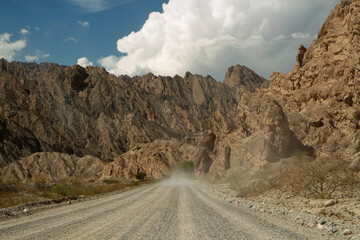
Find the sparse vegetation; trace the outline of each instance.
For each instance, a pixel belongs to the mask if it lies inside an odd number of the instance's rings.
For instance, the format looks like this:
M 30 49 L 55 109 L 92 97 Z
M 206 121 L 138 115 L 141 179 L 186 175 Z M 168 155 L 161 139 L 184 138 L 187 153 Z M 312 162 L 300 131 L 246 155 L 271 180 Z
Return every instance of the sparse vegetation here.
M 325 199 L 332 198 L 340 190 L 342 193 L 351 192 L 351 188 L 360 183 L 356 176 L 356 173 L 349 169 L 348 163 L 328 159 L 324 160 L 325 159 L 319 160 L 320 159 L 314 161 L 295 164 L 289 169 L 285 171 L 282 171 L 281 177 L 279 178 L 278 187 L 287 187 L 298 194 L 310 197 Z
M 116 184 L 120 182 L 118 180 L 110 179 L 106 179 L 102 181 L 104 182 L 102 183 L 109 184 Z
M 282 165 L 277 168 L 268 168 L 254 175 L 250 175 L 246 173 L 240 174 L 234 174 L 227 177 L 226 181 L 230 183 L 230 187 L 238 192 L 239 196 L 246 197 L 251 197 L 260 195 L 272 189 L 278 189 L 289 193 L 294 196 L 300 196 L 321 199 L 330 199 L 336 197 L 344 197 L 342 196 L 353 197 L 353 189 L 358 187 L 360 183 L 358 172 L 354 171 L 349 168 L 349 163 L 331 158 L 326 158 L 313 160 L 313 158 L 305 155 L 298 154 L 291 160 Z
M 135 177 L 137 180 L 144 180 L 147 175 L 147 173 L 145 172 L 140 172 L 136 174 Z
M 66 197 L 79 196 L 90 196 L 110 192 L 128 187 L 136 186 L 140 184 L 146 184 L 148 181 L 142 181 L 120 182 L 116 180 L 104 180 L 103 182 L 91 183 L 71 182 L 49 183 L 21 184 L 22 183 L 6 184 L 0 184 L 0 208 L 8 207 L 28 202 L 39 201 L 45 199 L 57 199 Z
M 193 161 L 183 161 L 178 164 L 178 169 L 183 172 L 186 173 L 193 173 L 194 171 L 194 165 Z
M 73 189 L 70 185 L 66 184 L 57 184 L 53 186 L 53 192 L 61 196 L 70 196 L 74 194 L 72 194 L 74 191 L 74 187 Z

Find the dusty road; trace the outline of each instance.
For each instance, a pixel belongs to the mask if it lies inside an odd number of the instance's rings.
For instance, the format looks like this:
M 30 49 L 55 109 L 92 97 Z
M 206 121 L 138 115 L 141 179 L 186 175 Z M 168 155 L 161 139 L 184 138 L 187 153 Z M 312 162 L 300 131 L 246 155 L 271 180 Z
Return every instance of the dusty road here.
M 137 188 L 127 192 L 94 200 L 48 210 L 39 213 L 0 223 L 0 239 L 143 239 L 271 239 L 323 239 L 315 230 L 306 229 L 293 223 L 283 221 L 274 217 L 268 218 L 230 204 L 219 198 L 207 186 L 179 177 L 175 177 L 160 183 Z

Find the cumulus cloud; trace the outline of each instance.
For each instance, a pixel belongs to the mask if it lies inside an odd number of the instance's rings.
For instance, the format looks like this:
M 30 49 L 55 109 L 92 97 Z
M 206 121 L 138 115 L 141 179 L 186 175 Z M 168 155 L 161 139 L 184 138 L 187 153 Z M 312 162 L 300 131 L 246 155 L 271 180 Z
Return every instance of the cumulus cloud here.
M 76 43 L 78 40 L 76 38 L 72 37 L 69 37 L 64 40 L 66 42 L 70 42 L 71 41 Z
M 101 57 L 98 61 L 98 63 L 107 69 L 115 69 L 117 68 L 117 64 L 118 62 L 121 58 L 122 57 L 118 57 L 116 56 L 110 55 L 110 56 L 102 58 Z
M 84 27 L 86 28 L 90 28 L 90 25 L 88 21 L 78 21 L 78 25 L 79 24 Z
M 83 67 L 92 66 L 93 66 L 93 62 L 89 61 L 86 57 L 83 57 L 77 60 L 77 64 Z
M 17 52 L 21 50 L 26 47 L 27 43 L 27 41 L 23 39 L 12 42 L 10 38 L 11 38 L 11 34 L 7 33 L 2 33 L 4 34 L 0 34 L 0 58 L 3 58 L 9 61 L 12 61 Z
M 29 30 L 24 28 L 25 29 L 21 29 L 20 32 L 22 35 L 30 34 L 30 31 Z
M 110 8 L 127 3 L 135 0 L 67 0 L 67 1 L 76 5 L 88 12 L 92 12 L 90 13 L 96 12 L 103 11 Z
M 99 63 L 115 74 L 141 75 L 150 71 L 155 74 L 168 75 L 183 74 L 187 71 L 206 75 L 210 74 L 218 80 L 222 80 L 228 67 L 235 64 L 243 64 L 253 69 L 263 76 L 268 77 L 272 71 L 289 71 L 294 64 L 298 44 L 310 45 L 312 39 L 308 37 L 316 34 L 325 19 L 338 0 L 251 0 L 169 0 L 168 4 L 163 4 L 163 13 L 153 12 L 138 32 L 133 32 L 117 41 L 117 50 L 122 53 L 119 57 L 111 56 L 97 60 Z
M 25 56 L 25 60 L 28 62 L 38 61 L 42 59 L 46 58 L 50 56 L 50 54 L 44 54 L 42 53 L 38 50 L 37 49 L 35 55 L 27 55 Z

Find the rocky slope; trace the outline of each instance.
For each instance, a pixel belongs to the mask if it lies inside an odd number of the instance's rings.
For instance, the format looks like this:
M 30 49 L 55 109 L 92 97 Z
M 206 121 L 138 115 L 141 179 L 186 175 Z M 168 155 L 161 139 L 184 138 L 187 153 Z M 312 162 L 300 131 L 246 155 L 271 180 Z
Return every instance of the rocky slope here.
M 335 7 L 319 32 L 318 37 L 307 50 L 303 45 L 298 48 L 297 63 L 289 74 L 273 73 L 268 84 L 252 71 L 239 65 L 230 68 L 222 84 L 210 78 L 188 73 L 183 77 L 163 77 L 150 74 L 132 79 L 126 76 L 117 77 L 107 73 L 104 69 L 95 67 L 82 68 L 78 66 L 66 67 L 53 64 L 33 64 L 0 62 L 0 165 L 5 167 L 2 171 L 3 180 L 33 181 L 26 176 L 33 171 L 30 163 L 40 151 L 61 167 L 65 158 L 72 162 L 81 160 L 91 167 L 96 158 L 96 166 L 103 166 L 101 171 L 96 172 L 97 179 L 113 178 L 132 178 L 137 172 L 144 171 L 155 178 L 167 175 L 176 163 L 187 159 L 195 161 L 196 172 L 241 183 L 260 191 L 277 173 L 298 160 L 307 161 L 320 160 L 324 162 L 345 163 L 356 173 L 360 171 L 360 57 L 360 1 L 343 0 Z M 69 176 L 78 174 L 78 166 L 70 164 Z M 62 155 L 52 155 L 48 152 L 62 153 Z M 58 175 L 47 170 L 52 177 Z M 20 163 L 10 163 L 21 159 Z
M 229 68 L 225 76 L 224 83 L 224 84 L 228 86 L 236 89 L 236 95 L 238 99 L 239 100 L 240 100 L 242 95 L 250 91 L 251 92 L 255 92 L 259 87 L 260 86 L 267 87 L 268 85 L 268 81 L 267 81 L 262 77 L 256 74 L 255 72 L 248 68 L 244 66 L 238 65 L 236 65 Z
M 158 77 L 150 74 L 132 79 L 126 76 L 117 77 L 106 72 L 103 68 L 93 67 L 84 68 L 77 66 L 67 67 L 49 63 L 40 64 L 0 61 L 0 166 L 5 168 L 1 176 L 4 181 L 36 181 L 40 179 L 53 180 L 74 176 L 78 177 L 75 163 L 87 157 L 99 159 L 104 167 L 109 162 L 113 162 L 103 170 L 109 179 L 112 174 L 110 168 L 116 168 L 116 177 L 131 177 L 139 169 L 148 172 L 150 177 L 159 177 L 168 173 L 173 162 L 182 161 L 182 154 L 173 154 L 165 146 L 177 151 L 182 148 L 180 142 L 188 141 L 192 143 L 193 147 L 188 146 L 190 152 L 195 152 L 195 156 L 205 156 L 205 150 L 211 142 L 203 147 L 202 138 L 206 135 L 205 130 L 209 132 L 225 132 L 235 129 L 238 90 L 225 84 L 217 82 L 209 76 L 205 77 L 188 73 L 183 77 Z M 54 172 L 54 168 L 45 168 L 52 163 L 62 169 L 62 173 Z M 199 172 L 207 172 L 209 167 L 207 162 L 205 167 L 198 163 Z M 265 80 L 260 77 L 251 87 L 258 86 Z M 44 153 L 41 164 L 36 161 L 38 153 Z M 141 151 L 132 149 L 138 148 L 139 144 L 144 144 Z M 255 90 L 243 88 L 241 92 Z M 255 80 L 258 75 L 247 77 Z M 149 154 L 155 155 L 150 161 Z M 242 75 L 255 73 L 248 71 Z M 157 144 L 156 140 L 162 140 L 161 144 Z M 139 158 L 133 155 L 139 152 Z M 37 169 L 43 169 L 41 175 Z M 233 81 L 241 81 L 235 77 Z
M 360 1 L 342 1 L 331 13 L 319 32 L 318 37 L 308 49 L 300 47 L 296 67 L 287 75 L 275 73 L 271 76 L 268 94 L 274 97 L 282 106 L 289 119 L 290 125 L 299 139 L 307 145 L 313 146 L 317 151 L 317 155 L 325 155 L 329 157 L 351 162 L 354 167 L 360 163 L 360 77 L 359 73 L 360 67 Z
M 81 179 L 85 181 L 94 181 L 101 177 L 102 171 L 105 165 L 103 161 L 98 158 L 91 156 L 78 157 L 66 154 L 53 152 L 54 153 L 44 152 L 36 153 L 30 156 L 24 158 L 20 161 L 13 162 L 1 171 L 1 174 L 5 182 L 10 183 L 22 182 L 33 183 L 39 182 L 40 183 L 44 183 L 48 182 L 50 183 L 62 181 L 77 180 Z
M 296 158 L 308 159 L 306 160 L 321 159 L 326 162 L 345 162 L 355 171 L 359 172 L 360 168 L 360 63 L 360 1 L 341 1 L 330 14 L 320 31 L 317 38 L 307 50 L 303 45 L 299 47 L 297 59 L 297 63 L 289 74 L 273 73 L 269 82 L 269 88 L 263 88 L 252 94 L 248 93 L 243 95 L 238 107 L 238 129 L 218 139 L 216 146 L 216 159 L 210 170 L 215 176 L 227 176 L 229 180 L 235 178 L 239 182 L 243 182 L 257 188 L 266 185 L 260 180 L 270 177 L 281 167 L 283 168 Z

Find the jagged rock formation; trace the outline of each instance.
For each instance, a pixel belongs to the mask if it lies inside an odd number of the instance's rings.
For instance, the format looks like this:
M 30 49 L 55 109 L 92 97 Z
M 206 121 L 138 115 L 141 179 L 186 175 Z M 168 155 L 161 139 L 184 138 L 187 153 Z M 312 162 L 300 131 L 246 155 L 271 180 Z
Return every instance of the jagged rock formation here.
M 269 85 L 252 71 L 239 65 L 230 68 L 223 83 L 218 83 L 209 76 L 205 77 L 188 73 L 183 77 L 158 77 L 150 74 L 132 79 L 126 76 L 117 77 L 107 73 L 104 69 L 95 67 L 82 68 L 78 66 L 65 67 L 54 64 L 32 64 L 0 62 L 0 166 L 6 166 L 2 171 L 3 179 L 18 180 L 23 182 L 32 181 L 28 175 L 46 163 L 56 162 L 63 175 L 76 176 L 81 172 L 75 162 L 84 162 L 94 170 L 97 179 L 120 178 L 131 178 L 140 171 L 146 171 L 150 177 L 157 178 L 168 174 L 178 162 L 188 159 L 194 161 L 197 172 L 217 177 L 238 177 L 257 188 L 264 183 L 261 178 L 270 176 L 284 166 L 300 156 L 307 160 L 319 159 L 345 161 L 357 172 L 360 168 L 360 2 L 346 0 L 337 5 L 328 18 L 319 32 L 318 37 L 308 49 L 301 45 L 298 50 L 297 63 L 289 74 L 273 73 Z M 36 160 L 37 152 L 56 152 L 63 155 L 44 153 L 48 160 L 38 164 L 30 163 Z M 47 174 L 41 176 L 51 181 L 60 178 L 47 170 Z M 67 161 L 70 167 L 61 167 Z
M 216 145 L 216 158 L 215 162 L 211 167 L 211 174 L 217 177 L 223 177 L 227 175 L 239 175 L 246 176 L 245 183 L 253 177 L 258 175 L 265 171 L 272 169 L 276 166 L 279 166 L 290 158 L 296 153 L 300 151 L 304 154 L 311 156 L 313 152 L 312 148 L 305 146 L 295 137 L 294 132 L 290 129 L 288 119 L 279 103 L 272 97 L 262 92 L 252 94 L 245 94 L 242 98 L 238 108 L 238 129 L 226 135 L 222 136 Z
M 236 65 L 229 68 L 225 76 L 224 83 L 226 85 L 236 89 L 237 93 L 237 97 L 240 99 L 243 94 L 250 91 L 250 92 L 254 92 L 262 85 L 267 86 L 268 81 L 267 81 L 262 77 L 258 75 L 253 71 L 250 69 L 244 66 L 238 65 Z
M 319 32 L 318 37 L 306 51 L 298 57 L 298 62 L 292 71 L 287 75 L 275 73 L 271 76 L 270 87 L 267 93 L 272 96 L 280 103 L 289 119 L 290 127 L 296 135 L 304 144 L 314 147 L 319 155 L 325 155 L 331 158 L 355 163 L 360 157 L 360 57 L 360 1 L 342 1 L 331 13 Z
M 360 57 L 360 1 L 343 1 L 335 7 L 319 32 L 318 37 L 307 50 L 303 45 L 298 49 L 297 63 L 289 74 L 273 73 L 269 82 L 269 88 L 263 88 L 253 94 L 245 94 L 239 104 L 238 113 L 238 129 L 227 135 L 222 136 L 216 145 L 217 158 L 211 168 L 213 175 L 224 176 L 234 174 L 242 174 L 250 179 L 259 177 L 266 171 L 291 160 L 293 156 L 299 154 L 318 158 L 348 162 L 353 169 L 360 169 Z
M 136 174 L 140 172 L 146 172 L 152 178 L 160 178 L 169 175 L 172 170 L 176 169 L 177 163 L 183 161 L 194 161 L 194 165 L 199 173 L 207 173 L 212 162 L 212 160 L 207 153 L 206 149 L 197 147 L 193 145 L 173 139 L 171 140 L 157 140 L 149 144 L 137 144 L 134 148 L 114 159 L 114 162 L 106 165 L 101 178 L 114 178 L 131 179 Z
M 205 160 L 195 160 L 198 172 L 207 172 L 210 166 L 206 151 L 210 153 L 214 147 L 215 135 L 211 132 L 227 132 L 236 128 L 237 89 L 218 82 L 208 76 L 204 77 L 187 73 L 184 78 L 177 76 L 173 78 L 157 76 L 150 74 L 132 79 L 126 76 L 117 77 L 106 72 L 103 68 L 93 67 L 83 68 L 77 65 L 69 67 L 48 63 L 41 64 L 0 61 L 0 167 L 4 167 L 22 158 L 21 162 L 7 167 L 6 179 L 26 181 L 39 178 L 27 178 L 27 172 L 37 171 L 30 162 L 34 159 L 34 153 L 48 152 L 59 153 L 74 161 L 90 155 L 105 162 L 122 163 L 115 167 L 122 170 L 117 176 L 131 177 L 135 169 L 147 169 L 150 177 L 159 177 L 169 172 L 169 163 L 163 168 L 160 163 L 172 158 L 179 161 L 183 154 L 178 154 L 174 157 L 153 141 L 164 140 L 163 145 L 174 144 L 168 139 L 175 138 L 182 142 L 196 135 L 194 141 L 189 141 L 197 148 L 202 148 L 196 156 L 203 156 Z M 153 148 L 142 152 L 141 160 L 132 158 L 132 149 L 139 144 L 148 144 Z M 160 160 L 155 157 L 152 162 L 146 160 L 148 154 L 157 153 L 164 155 Z M 55 154 L 47 154 L 42 157 L 47 157 L 49 162 L 58 162 L 60 158 Z M 60 177 L 49 172 L 40 178 L 56 180 Z M 264 79 L 260 79 L 251 87 L 260 86 Z M 70 177 L 75 174 L 64 170 Z M 104 171 L 111 177 L 106 167 Z
M 54 152 L 52 153 L 46 152 L 36 153 L 10 164 L 1 170 L 0 181 L 7 183 L 16 183 L 20 182 L 25 183 L 48 182 L 70 181 L 75 180 L 88 181 L 93 181 L 111 179 L 132 179 L 140 172 L 146 172 L 148 178 L 157 179 L 169 175 L 172 170 L 176 169 L 178 163 L 182 161 L 194 161 L 195 167 L 199 173 L 203 174 L 208 172 L 212 162 L 206 149 L 173 139 L 169 140 L 157 140 L 151 143 L 141 143 L 137 144 L 131 149 L 125 153 L 120 155 L 108 163 L 93 156 L 76 157 L 75 155 Z
M 1 175 L 1 179 L 0 180 L 6 183 L 15 183 L 20 182 L 29 183 L 42 182 L 40 183 L 49 182 L 54 182 L 74 180 L 94 181 L 100 178 L 103 169 L 106 163 L 96 157 L 90 156 L 78 157 L 71 155 L 59 153 L 40 152 L 42 153 L 36 153 L 21 160 L 22 161 L 17 161 L 10 164 L 5 168 L 0 171 Z
M 144 90 L 148 93 L 151 93 L 162 100 L 161 106 L 166 109 L 163 114 L 167 118 L 161 120 L 171 125 L 170 128 L 176 131 L 183 132 L 197 132 L 209 129 L 220 132 L 235 128 L 235 121 L 237 101 L 235 97 L 235 88 L 229 87 L 222 83 L 216 81 L 209 76 L 204 77 L 187 72 L 184 78 L 176 76 L 174 78 L 157 76 L 150 74 L 135 78 L 130 81 L 132 85 Z

